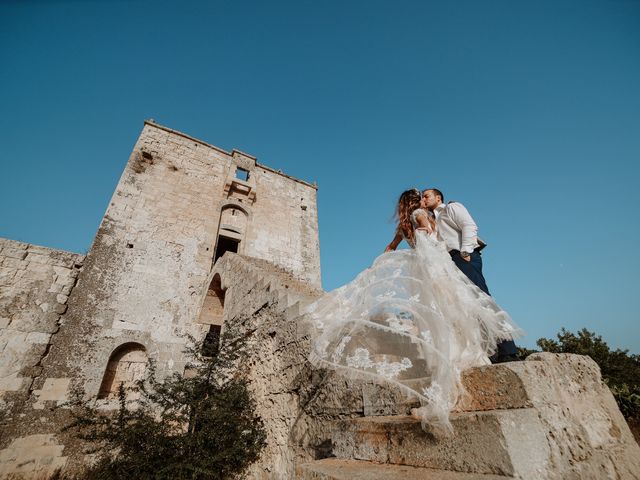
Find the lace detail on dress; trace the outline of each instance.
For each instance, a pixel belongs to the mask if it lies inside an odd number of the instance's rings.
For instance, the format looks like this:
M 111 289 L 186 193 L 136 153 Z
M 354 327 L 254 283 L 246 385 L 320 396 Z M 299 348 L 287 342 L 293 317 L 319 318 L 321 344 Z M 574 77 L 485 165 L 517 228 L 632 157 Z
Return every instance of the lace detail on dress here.
M 463 392 L 459 372 L 470 367 L 488 364 L 488 356 L 493 353 L 499 340 L 518 338 L 521 331 L 491 297 L 483 293 L 456 267 L 442 242 L 422 231 L 417 231 L 415 248 L 386 253 L 377 258 L 372 266 L 350 283 L 325 295 L 304 310 L 313 324 L 311 362 L 316 366 L 333 369 L 351 377 L 392 383 L 421 401 L 422 407 L 416 410 L 424 425 L 435 426 L 450 432 L 452 427 L 447 416 Z
M 429 212 L 421 208 L 420 208 L 413 211 L 410 218 L 414 229 L 416 229 L 420 226 L 417 220 L 417 216 L 422 215 L 427 217 L 431 216 Z

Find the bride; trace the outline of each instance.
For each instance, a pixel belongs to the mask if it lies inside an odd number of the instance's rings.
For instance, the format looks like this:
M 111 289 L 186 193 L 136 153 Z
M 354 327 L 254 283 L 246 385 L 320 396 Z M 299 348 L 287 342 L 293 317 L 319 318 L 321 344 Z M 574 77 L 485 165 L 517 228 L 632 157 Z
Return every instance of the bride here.
M 454 265 L 443 242 L 438 240 L 435 222 L 429 213 L 421 207 L 422 196 L 420 191 L 413 189 L 402 192 L 397 205 L 398 231 L 412 248 L 384 253 L 376 259 L 371 267 L 358 275 L 352 282 L 325 295 L 305 309 L 315 327 L 310 362 L 319 367 L 333 369 L 350 377 L 391 383 L 420 401 L 421 407 L 412 412 L 422 420 L 423 428 L 429 425 L 451 433 L 449 414 L 463 392 L 460 378 L 462 370 L 490 363 L 488 357 L 494 353 L 498 342 L 521 336 L 521 331 L 491 297 L 480 290 Z

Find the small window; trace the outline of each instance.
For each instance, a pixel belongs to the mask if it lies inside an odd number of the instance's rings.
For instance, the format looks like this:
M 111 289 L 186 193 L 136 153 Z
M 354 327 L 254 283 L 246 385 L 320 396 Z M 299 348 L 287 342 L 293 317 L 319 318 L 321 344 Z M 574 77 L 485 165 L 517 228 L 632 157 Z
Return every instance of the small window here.
M 249 171 L 238 167 L 236 171 L 235 177 L 243 181 L 247 181 L 249 178 Z

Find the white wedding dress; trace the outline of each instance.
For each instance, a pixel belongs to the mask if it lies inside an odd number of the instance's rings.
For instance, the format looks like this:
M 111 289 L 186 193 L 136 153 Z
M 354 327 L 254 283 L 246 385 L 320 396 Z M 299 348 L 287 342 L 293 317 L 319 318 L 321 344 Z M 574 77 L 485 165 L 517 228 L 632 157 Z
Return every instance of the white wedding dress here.
M 421 418 L 424 426 L 438 427 L 450 432 L 449 413 L 463 392 L 460 380 L 461 371 L 470 367 L 489 364 L 488 356 L 493 355 L 498 341 L 520 337 L 522 332 L 492 298 L 477 287 L 456 267 L 444 245 L 435 235 L 416 230 L 415 248 L 385 253 L 379 256 L 370 268 L 359 274 L 355 280 L 325 295 L 307 307 L 305 312 L 315 326 L 310 361 L 318 367 L 334 369 L 352 378 L 361 378 L 394 384 L 422 403 L 413 413 Z M 415 215 L 424 210 L 417 210 L 411 217 L 416 228 Z

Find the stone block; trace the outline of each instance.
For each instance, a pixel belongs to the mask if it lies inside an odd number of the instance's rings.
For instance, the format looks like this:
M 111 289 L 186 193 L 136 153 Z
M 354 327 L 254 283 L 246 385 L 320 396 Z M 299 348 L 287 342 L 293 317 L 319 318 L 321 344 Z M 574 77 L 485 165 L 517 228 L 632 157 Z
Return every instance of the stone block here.
M 8 285 L 12 284 L 14 279 L 16 275 L 16 271 L 13 269 L 3 269 L 1 270 L 0 271 L 0 285 Z
M 513 477 L 494 475 L 473 474 L 407 466 L 403 465 L 384 465 L 371 462 L 330 458 L 299 465 L 296 470 L 296 480 L 303 480 L 425 480 L 506 480 Z
M 478 411 L 498 409 L 528 408 L 532 406 L 532 401 L 525 385 L 535 384 L 539 379 L 535 371 L 524 362 L 513 362 L 509 364 L 501 364 L 478 367 L 466 370 L 462 374 L 462 381 L 467 393 L 461 398 L 456 408 L 457 411 Z
M 61 315 L 65 313 L 67 309 L 68 308 L 66 304 L 58 303 L 56 303 L 54 308 L 54 312 L 59 315 Z
M 25 259 L 26 261 L 48 265 L 53 265 L 57 262 L 50 256 L 50 251 L 39 253 L 34 252 L 30 248 Z
M 389 385 L 382 385 L 371 383 L 366 383 L 361 386 L 364 417 L 375 416 L 385 416 L 399 414 L 406 414 L 410 413 L 411 409 L 419 406 L 419 402 L 410 398 L 403 392 L 399 389 Z
M 66 304 L 67 300 L 68 300 L 68 296 L 63 294 L 58 294 L 56 297 L 56 301 L 60 304 Z
M 35 262 L 30 262 L 26 264 L 26 269 L 30 272 L 39 274 L 43 274 L 47 273 L 51 271 L 51 266 L 43 263 Z
M 27 263 L 22 260 L 15 258 L 7 257 L 0 259 L 2 267 L 6 268 L 21 269 L 25 269 L 27 265 Z
M 0 395 L 2 392 L 6 392 L 19 391 L 24 389 L 29 379 L 25 378 L 16 374 L 13 374 L 0 378 Z
M 36 409 L 43 409 L 45 406 L 44 401 L 54 401 L 59 404 L 68 400 L 69 387 L 71 379 L 67 378 L 47 378 L 44 383 L 42 389 L 36 390 L 33 392 L 37 400 L 33 408 Z
M 13 248 L 22 250 L 26 250 L 28 248 L 29 244 L 28 244 L 18 241 L 5 238 L 0 238 L 0 248 L 4 249 L 5 248 Z
M 7 247 L 2 249 L 2 252 L 0 252 L 0 256 L 12 258 L 20 260 L 24 260 L 27 255 L 27 253 L 25 249 Z
M 63 455 L 64 445 L 58 444 L 53 434 L 37 434 L 16 439 L 0 452 L 0 478 L 22 478 L 19 476 L 26 476 L 26 478 L 40 479 L 49 478 L 56 470 L 65 466 L 68 458 Z
M 375 417 L 339 421 L 332 436 L 333 452 L 338 458 L 362 460 L 481 474 L 492 474 L 514 476 L 519 475 L 523 478 L 540 478 L 539 472 L 546 467 L 549 456 L 545 433 L 534 409 L 521 409 L 517 410 L 452 414 L 451 419 L 454 431 L 451 437 L 435 436 L 422 430 L 420 421 L 409 416 Z M 524 447 L 527 454 L 523 456 L 509 450 L 509 446 L 518 444 Z
M 58 283 L 56 282 L 51 285 L 51 286 L 47 291 L 47 293 L 52 293 L 57 294 L 61 293 L 64 287 L 64 284 Z
M 27 343 L 38 344 L 48 344 L 51 337 L 51 333 L 33 332 L 28 334 L 26 339 Z

